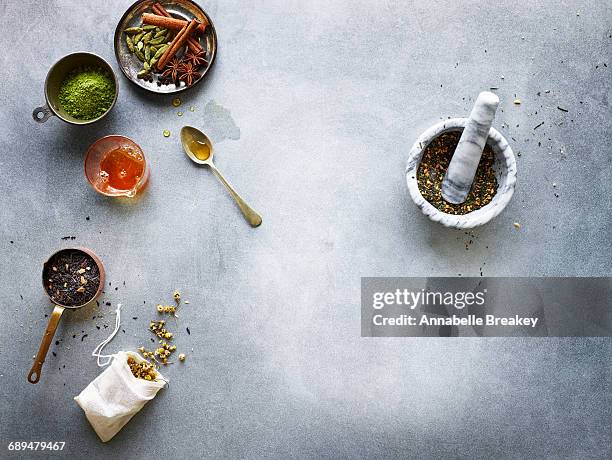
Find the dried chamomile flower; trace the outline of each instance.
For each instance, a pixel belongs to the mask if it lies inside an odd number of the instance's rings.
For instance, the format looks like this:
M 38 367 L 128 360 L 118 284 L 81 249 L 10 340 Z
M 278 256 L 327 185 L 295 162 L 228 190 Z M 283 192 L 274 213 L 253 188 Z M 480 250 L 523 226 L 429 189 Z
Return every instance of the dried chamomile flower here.
M 173 314 L 176 313 L 176 307 L 174 306 L 173 306 L 168 305 L 164 306 L 164 313 L 169 313 Z
M 142 346 L 138 348 L 138 350 L 145 359 L 155 361 L 153 362 L 157 362 L 154 352 L 150 351 L 148 351 Z
M 156 308 L 159 313 L 165 313 L 172 314 L 176 313 L 176 308 L 175 306 L 163 305 L 158 305 Z
M 165 325 L 165 320 L 161 320 L 156 322 L 155 321 L 151 322 L 149 326 L 149 330 L 157 335 L 161 339 L 172 339 L 173 335 L 172 333 L 166 330 Z
M 169 345 L 167 342 L 163 341 L 160 347 L 155 350 L 155 355 L 160 358 L 161 362 L 165 365 L 168 364 L 168 359 L 172 353 L 176 350 L 176 345 Z
M 177 303 L 180 302 L 181 296 L 180 292 L 177 290 L 175 290 L 173 294 L 174 299 Z
M 184 360 L 185 362 L 186 357 L 187 356 L 183 353 L 180 353 L 178 356 L 179 361 L 183 362 Z
M 155 370 L 155 366 L 147 361 L 137 362 L 133 357 L 129 356 L 127 359 L 127 363 L 134 377 L 150 381 L 157 379 L 157 373 Z

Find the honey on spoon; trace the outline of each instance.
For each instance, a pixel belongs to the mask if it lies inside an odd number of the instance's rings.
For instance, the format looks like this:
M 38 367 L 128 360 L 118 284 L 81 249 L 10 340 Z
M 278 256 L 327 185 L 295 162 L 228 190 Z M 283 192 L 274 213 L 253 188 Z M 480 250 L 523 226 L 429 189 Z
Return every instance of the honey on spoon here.
M 191 139 L 188 144 L 189 148 L 196 158 L 200 160 L 205 161 L 210 157 L 210 148 L 207 143 L 201 141 L 196 139 Z
M 188 157 L 195 163 L 208 166 L 227 189 L 243 214 L 248 223 L 253 227 L 258 227 L 262 222 L 261 216 L 248 205 L 238 194 L 217 168 L 213 162 L 214 151 L 210 139 L 198 129 L 188 126 L 184 126 L 181 131 L 181 140 L 183 148 Z

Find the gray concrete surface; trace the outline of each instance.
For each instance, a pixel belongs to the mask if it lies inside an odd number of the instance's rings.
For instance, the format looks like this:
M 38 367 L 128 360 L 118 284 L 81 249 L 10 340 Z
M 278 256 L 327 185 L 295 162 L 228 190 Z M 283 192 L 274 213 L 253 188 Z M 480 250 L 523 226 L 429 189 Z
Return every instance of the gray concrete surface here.
M 12 440 L 65 440 L 64 456 L 97 458 L 206 457 L 335 457 L 601 458 L 610 456 L 610 339 L 362 339 L 359 335 L 360 276 L 497 275 L 609 276 L 612 272 L 610 230 L 612 10 L 609 2 L 508 1 L 491 2 L 415 1 L 201 1 L 219 30 L 219 57 L 207 81 L 183 96 L 184 107 L 197 107 L 179 118 L 167 98 L 140 93 L 120 75 L 120 96 L 112 116 L 89 128 L 71 127 L 55 119 L 41 126 L 31 120 L 31 110 L 43 101 L 43 83 L 48 67 L 63 54 L 78 50 L 93 50 L 115 64 L 112 46 L 113 28 L 130 1 L 10 1 L 0 4 L 2 67 L 0 126 L 0 230 L 0 301 L 5 315 L 0 334 L 0 457 L 10 456 L 6 446 Z M 518 161 L 519 181 L 514 200 L 494 222 L 468 235 L 428 222 L 408 199 L 403 173 L 407 153 L 416 136 L 440 118 L 467 114 L 478 91 L 495 86 L 502 102 L 495 125 L 511 140 Z M 73 398 L 100 372 L 89 353 L 109 332 L 116 302 L 125 304 L 123 329 L 108 350 L 133 349 L 149 341 L 147 325 L 154 303 L 168 302 L 175 287 L 189 300 L 176 327 L 178 344 L 189 360 L 165 371 L 172 382 L 106 446 L 99 442 Z M 66 314 L 38 386 L 25 379 L 51 309 L 40 285 L 41 262 L 54 251 L 71 243 L 92 247 L 105 262 L 110 283 L 100 308 Z M 100 197 L 88 187 L 82 172 L 83 151 L 97 138 L 111 133 L 125 134 L 141 144 L 153 168 L 150 191 L 130 205 Z M 194 167 L 182 154 L 177 133 L 184 123 L 202 128 L 216 141 L 218 166 L 264 217 L 262 228 L 251 230 L 211 172 Z

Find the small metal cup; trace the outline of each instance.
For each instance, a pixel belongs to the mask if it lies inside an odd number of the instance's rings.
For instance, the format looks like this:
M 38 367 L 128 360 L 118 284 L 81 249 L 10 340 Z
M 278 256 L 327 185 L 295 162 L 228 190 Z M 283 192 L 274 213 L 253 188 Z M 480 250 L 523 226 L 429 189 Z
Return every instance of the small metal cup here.
M 101 57 L 95 54 L 86 52 L 77 52 L 65 56 L 60 59 L 52 66 L 47 75 L 44 88 L 46 103 L 44 106 L 38 107 L 34 110 L 32 115 L 34 120 L 39 123 L 44 123 L 52 116 L 56 116 L 67 123 L 75 125 L 85 125 L 93 123 L 101 119 L 108 114 L 115 105 L 118 95 L 118 81 L 114 71 L 108 62 Z M 113 78 L 115 86 L 115 95 L 112 104 L 105 113 L 98 117 L 90 120 L 80 120 L 73 117 L 64 111 L 58 101 L 58 97 L 60 86 L 66 76 L 75 69 L 84 66 L 99 67 L 108 71 Z
M 99 297 L 104 288 L 105 278 L 105 272 L 104 267 L 100 259 L 92 250 L 82 247 L 76 247 L 63 249 L 53 254 L 43 265 L 42 278 L 42 283 L 46 293 L 54 305 L 54 308 L 50 316 L 48 324 L 44 334 L 38 351 L 31 369 L 26 379 L 32 384 L 36 384 L 40 379 L 42 368 L 44 362 L 49 348 L 51 344 L 61 317 L 65 309 L 75 310 L 80 308 L 89 304 Z M 45 278 L 48 262 L 59 252 L 68 250 L 80 251 L 88 255 L 94 262 L 97 266 L 99 271 L 99 286 L 94 296 L 81 305 L 63 305 L 52 299 L 52 295 L 47 288 Z

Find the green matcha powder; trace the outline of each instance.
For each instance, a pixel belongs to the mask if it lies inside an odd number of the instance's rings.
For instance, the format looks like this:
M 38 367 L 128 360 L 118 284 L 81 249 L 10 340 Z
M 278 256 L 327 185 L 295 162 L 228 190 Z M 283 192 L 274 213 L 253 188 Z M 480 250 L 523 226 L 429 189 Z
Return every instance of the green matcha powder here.
M 111 106 L 115 96 L 115 86 L 113 78 L 105 71 L 99 68 L 81 68 L 71 72 L 62 82 L 60 87 L 58 100 L 60 104 L 67 114 L 79 120 L 90 120 L 102 116 Z

